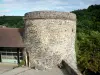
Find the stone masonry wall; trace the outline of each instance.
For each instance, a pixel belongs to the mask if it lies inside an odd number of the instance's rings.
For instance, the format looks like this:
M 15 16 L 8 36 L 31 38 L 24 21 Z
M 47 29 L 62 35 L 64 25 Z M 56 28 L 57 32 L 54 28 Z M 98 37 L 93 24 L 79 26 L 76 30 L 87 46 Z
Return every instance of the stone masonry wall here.
M 27 52 L 28 52 L 29 56 L 30 67 L 36 67 L 34 68 L 43 70 L 46 69 L 50 69 L 57 66 L 58 65 L 62 62 L 62 60 L 66 61 L 73 69 L 77 69 L 76 62 L 75 46 L 75 42 L 76 26 L 76 15 L 71 13 L 63 12 L 47 11 L 35 11 L 37 12 L 32 12 L 26 13 L 24 18 L 25 22 L 25 36 L 24 40 Z

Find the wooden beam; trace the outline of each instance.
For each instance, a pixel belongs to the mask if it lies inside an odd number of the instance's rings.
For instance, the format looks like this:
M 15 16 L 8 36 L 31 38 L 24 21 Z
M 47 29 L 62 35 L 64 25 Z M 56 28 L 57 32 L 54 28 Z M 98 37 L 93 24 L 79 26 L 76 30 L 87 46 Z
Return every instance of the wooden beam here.
M 1 53 L 0 54 L 0 62 L 2 62 Z
M 18 64 L 20 64 L 20 57 L 18 56 L 20 56 L 19 52 L 19 48 L 17 48 L 17 56 L 18 60 L 17 58 Z

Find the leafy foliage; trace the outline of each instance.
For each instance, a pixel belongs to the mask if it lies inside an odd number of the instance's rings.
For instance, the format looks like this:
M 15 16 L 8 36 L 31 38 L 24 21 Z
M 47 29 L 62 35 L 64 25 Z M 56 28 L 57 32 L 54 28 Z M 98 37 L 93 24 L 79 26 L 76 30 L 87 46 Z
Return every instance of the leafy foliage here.
M 77 15 L 77 42 L 76 40 L 77 46 L 76 44 L 77 57 L 79 69 L 84 73 L 85 72 L 87 72 L 87 70 L 88 70 L 95 73 L 96 75 L 96 73 L 100 73 L 100 14 L 99 16 L 100 12 L 100 5 L 92 5 L 87 8 L 89 9 L 86 9 L 73 11 L 71 11 Z M 86 74 L 86 73 L 84 74 L 88 75 L 90 74 Z
M 0 19 L 0 25 L 6 26 L 6 27 L 19 28 L 23 28 L 24 26 L 23 20 L 22 16 L 1 16 Z

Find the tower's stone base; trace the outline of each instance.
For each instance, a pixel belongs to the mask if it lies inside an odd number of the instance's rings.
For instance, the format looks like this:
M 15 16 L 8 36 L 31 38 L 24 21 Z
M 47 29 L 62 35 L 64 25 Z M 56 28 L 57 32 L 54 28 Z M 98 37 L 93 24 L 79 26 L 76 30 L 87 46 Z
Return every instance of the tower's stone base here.
M 60 64 L 61 64 L 62 60 L 66 61 L 73 69 L 77 69 L 76 62 L 75 48 L 74 47 L 75 42 L 76 26 L 76 18 L 75 14 L 63 12 L 64 13 L 60 12 L 45 12 L 41 11 L 41 12 L 36 11 L 38 12 L 34 12 L 26 13 L 25 16 L 25 36 L 24 40 L 26 48 L 26 50 L 28 53 L 29 57 L 30 67 L 34 67 L 34 68 L 43 70 L 48 69 L 55 67 Z

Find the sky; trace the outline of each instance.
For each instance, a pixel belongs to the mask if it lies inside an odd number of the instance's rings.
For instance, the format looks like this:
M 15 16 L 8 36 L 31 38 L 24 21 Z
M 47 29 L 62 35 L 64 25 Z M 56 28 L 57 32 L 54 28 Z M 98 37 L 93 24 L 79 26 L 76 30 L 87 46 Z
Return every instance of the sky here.
M 45 10 L 50 11 L 48 10 L 57 11 L 61 11 L 68 12 L 80 9 L 88 8 L 88 6 L 96 4 L 100 4 L 100 0 L 0 0 L 0 16 L 5 15 L 9 16 L 7 15 L 14 16 L 25 16 L 23 15 L 27 12 L 38 11 L 47 11 Z

